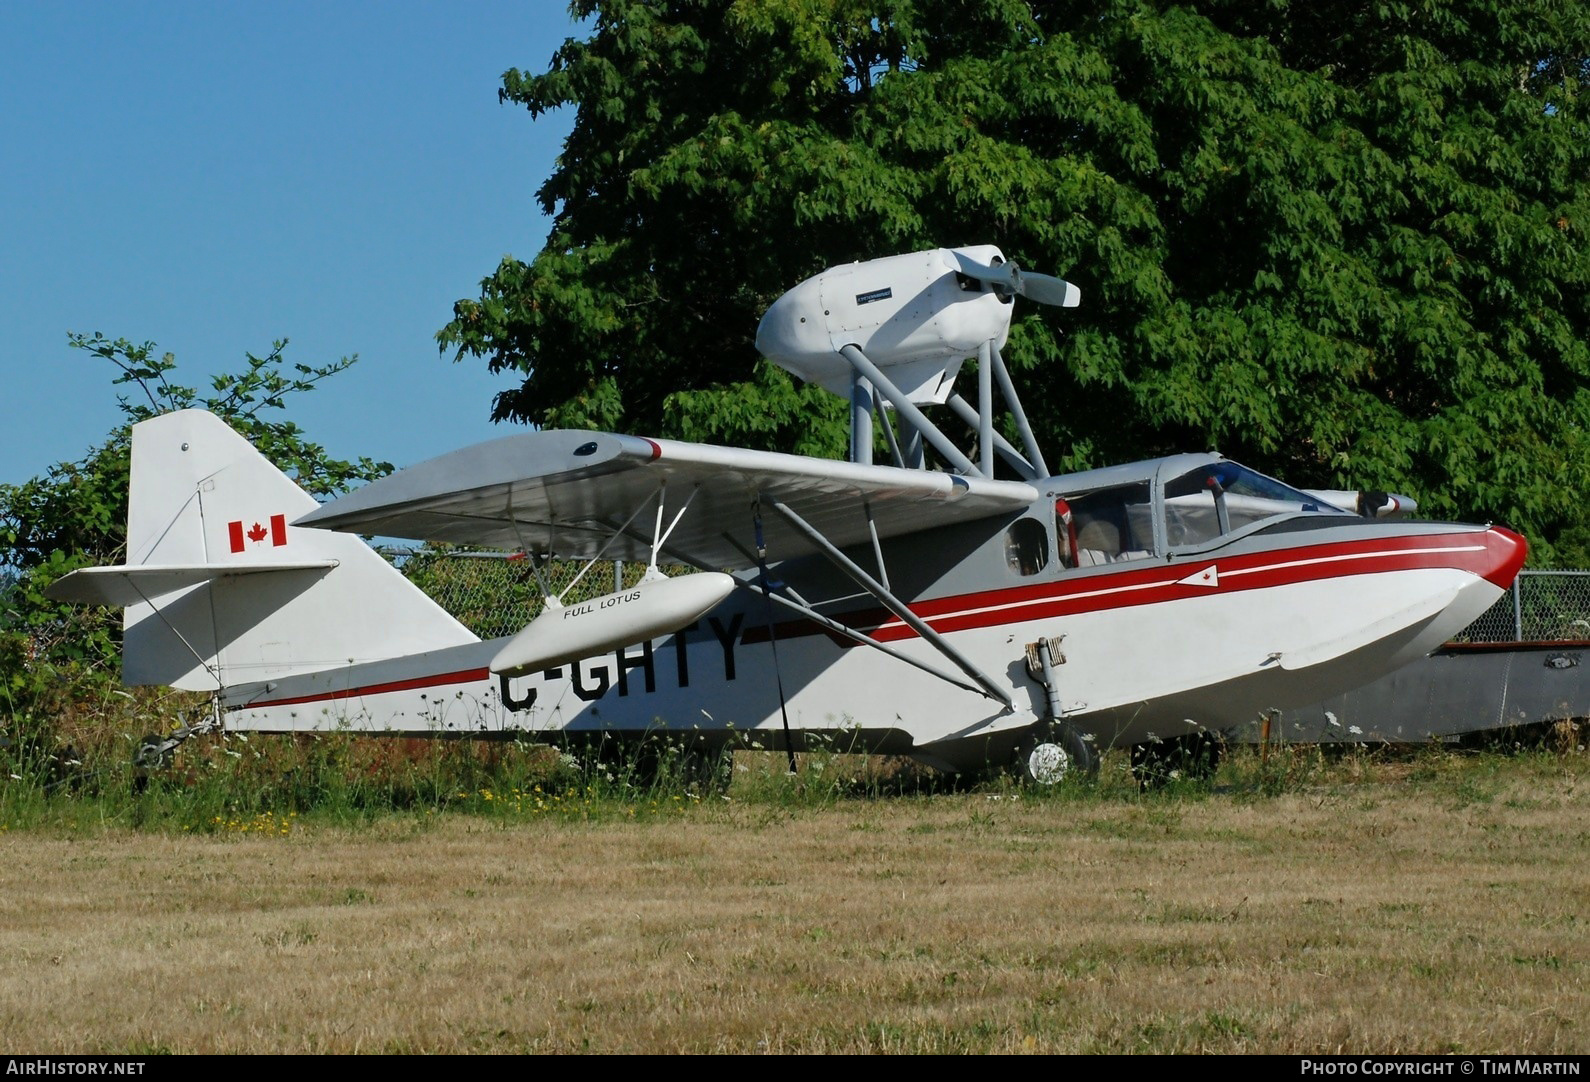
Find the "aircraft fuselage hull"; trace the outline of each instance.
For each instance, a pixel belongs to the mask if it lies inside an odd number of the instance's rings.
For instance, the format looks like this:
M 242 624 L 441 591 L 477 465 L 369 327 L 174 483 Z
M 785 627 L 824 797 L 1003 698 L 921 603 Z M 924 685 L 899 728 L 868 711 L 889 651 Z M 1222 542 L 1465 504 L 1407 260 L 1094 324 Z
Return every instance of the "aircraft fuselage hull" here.
M 912 611 L 1011 694 L 1013 709 L 776 609 L 770 626 L 766 602 L 745 589 L 691 626 L 664 637 L 516 679 L 493 676 L 486 667 L 503 639 L 226 690 L 226 727 L 249 730 L 525 736 L 542 740 L 602 733 L 630 739 L 665 732 L 709 745 L 783 747 L 786 715 L 793 744 L 908 754 L 948 769 L 967 770 L 1007 759 L 1017 740 L 1048 711 L 1046 690 L 1026 671 L 1024 646 L 1041 638 L 1059 640 L 1063 662 L 1055 669 L 1061 714 L 1104 747 L 1248 723 L 1262 710 L 1311 702 L 1364 683 L 1430 651 L 1494 603 L 1522 560 L 1522 541 L 1504 529 L 1353 521 L 1332 529 L 1278 538 L 1251 537 L 1204 553 L 1060 570 L 1014 584 L 990 569 L 984 589 L 967 588 L 966 576 L 929 583 L 907 599 Z M 952 677 L 964 678 L 908 625 L 863 597 L 821 611 Z M 889 555 L 892 563 L 933 562 L 906 546 Z

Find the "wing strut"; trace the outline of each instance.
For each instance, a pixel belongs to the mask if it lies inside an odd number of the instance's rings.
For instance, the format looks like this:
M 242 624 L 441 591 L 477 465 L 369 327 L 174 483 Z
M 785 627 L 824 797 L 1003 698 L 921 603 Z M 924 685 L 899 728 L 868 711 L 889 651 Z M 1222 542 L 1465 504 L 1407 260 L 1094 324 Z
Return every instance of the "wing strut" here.
M 993 348 L 991 357 L 993 372 L 1002 396 L 1013 416 L 1022 437 L 1027 459 L 1031 466 L 1034 478 L 1042 478 L 1050 475 L 1027 417 L 1014 388 L 1008 369 L 998 348 Z
M 765 590 L 756 581 L 742 581 L 742 585 L 776 603 L 801 614 L 824 628 L 862 645 L 868 646 L 961 689 L 979 694 L 983 693 L 981 688 L 937 669 L 921 660 L 912 657 L 868 635 L 819 612 L 786 585 L 783 590 L 793 597 L 787 597 Z
M 880 541 L 872 511 L 870 501 L 863 500 L 863 507 L 867 521 L 871 538 L 872 546 L 882 584 L 885 589 L 893 589 L 890 585 L 885 561 L 882 554 Z
M 611 546 L 624 532 L 650 501 L 654 497 L 658 502 L 657 517 L 657 529 L 660 530 L 663 510 L 664 486 L 660 484 L 655 494 L 638 504 L 630 515 L 615 531 L 594 557 L 590 559 L 558 597 L 554 598 L 549 595 L 545 600 L 556 602 L 555 607 L 562 607 L 562 600 L 606 552 Z M 656 540 L 655 535 L 652 550 L 652 564 L 654 567 L 656 551 L 660 542 Z M 673 525 L 677 525 L 677 517 Z
M 860 349 L 853 345 L 845 345 L 839 351 L 857 373 L 871 383 L 872 387 L 889 400 L 896 410 L 916 431 L 920 432 L 958 473 L 971 476 L 982 476 L 982 471 L 941 432 L 922 412 Z
M 880 426 L 884 434 L 891 458 L 892 464 L 900 468 L 906 468 L 906 462 L 892 422 L 889 418 L 886 411 L 880 404 L 878 412 Z
M 1025 458 L 998 432 L 993 432 L 993 445 L 997 453 L 1019 473 L 1026 480 L 1041 479 L 1029 461 Z M 980 422 L 978 411 L 964 398 L 958 394 L 952 394 L 945 402 L 957 416 L 969 426 L 977 427 Z
M 1014 709 L 1011 696 L 919 617 L 882 584 L 875 580 L 834 546 L 818 531 L 785 504 L 775 498 L 768 502 L 799 532 L 828 557 L 832 562 L 877 599 L 981 687 L 986 695 L 1004 704 L 1007 709 Z
M 797 775 L 797 765 L 787 709 L 787 699 L 782 679 L 782 671 L 778 656 L 776 628 L 774 624 L 771 601 L 772 597 L 766 560 L 766 546 L 759 503 L 752 507 L 756 550 L 759 574 L 758 580 L 765 602 L 769 640 L 773 659 L 783 727 L 783 732 L 790 776 Z

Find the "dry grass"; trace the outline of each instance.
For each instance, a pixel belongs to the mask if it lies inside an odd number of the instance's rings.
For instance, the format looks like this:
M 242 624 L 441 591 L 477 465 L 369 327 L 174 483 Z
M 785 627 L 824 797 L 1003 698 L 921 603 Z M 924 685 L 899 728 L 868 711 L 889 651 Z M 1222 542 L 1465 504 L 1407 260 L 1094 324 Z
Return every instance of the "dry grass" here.
M 488 818 L 458 814 L 391 816 L 354 831 L 277 819 L 207 836 L 103 830 L 0 832 L 0 1045 L 12 1052 L 570 1052 L 1584 1052 L 1590 1049 L 1590 841 L 1584 756 L 1437 758 L 1412 764 L 1353 760 L 1275 797 L 1239 778 L 1212 794 L 1023 796 L 1010 792 L 848 799 L 811 806 L 748 798 L 689 805 L 650 821 Z

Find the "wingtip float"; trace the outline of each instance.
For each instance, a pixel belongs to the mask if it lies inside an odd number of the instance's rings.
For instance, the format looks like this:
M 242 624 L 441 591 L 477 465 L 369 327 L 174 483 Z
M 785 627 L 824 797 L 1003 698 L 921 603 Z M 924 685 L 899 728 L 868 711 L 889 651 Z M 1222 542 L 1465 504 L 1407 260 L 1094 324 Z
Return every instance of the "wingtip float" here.
M 736 586 L 733 577 L 719 572 L 700 572 L 674 578 L 648 577 L 629 588 L 566 605 L 555 602 L 505 644 L 487 666 L 493 674 L 510 678 L 523 677 L 674 633 L 694 623 L 725 600 Z

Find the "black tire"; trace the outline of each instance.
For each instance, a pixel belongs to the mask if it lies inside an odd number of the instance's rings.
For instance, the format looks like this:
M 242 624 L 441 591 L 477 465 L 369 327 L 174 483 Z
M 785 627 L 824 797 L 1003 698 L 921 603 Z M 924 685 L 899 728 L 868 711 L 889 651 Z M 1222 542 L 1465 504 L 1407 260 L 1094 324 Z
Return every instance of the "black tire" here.
M 142 770 L 160 770 L 170 767 L 173 757 L 173 750 L 168 748 L 166 740 L 157 733 L 147 733 L 140 741 L 133 758 L 133 766 Z
M 1073 726 L 1065 723 L 1042 723 L 1023 738 L 1017 746 L 1014 765 L 1017 777 L 1026 784 L 1042 788 L 1051 787 L 1073 777 L 1096 775 L 1099 765 L 1098 756 L 1090 745 Z

